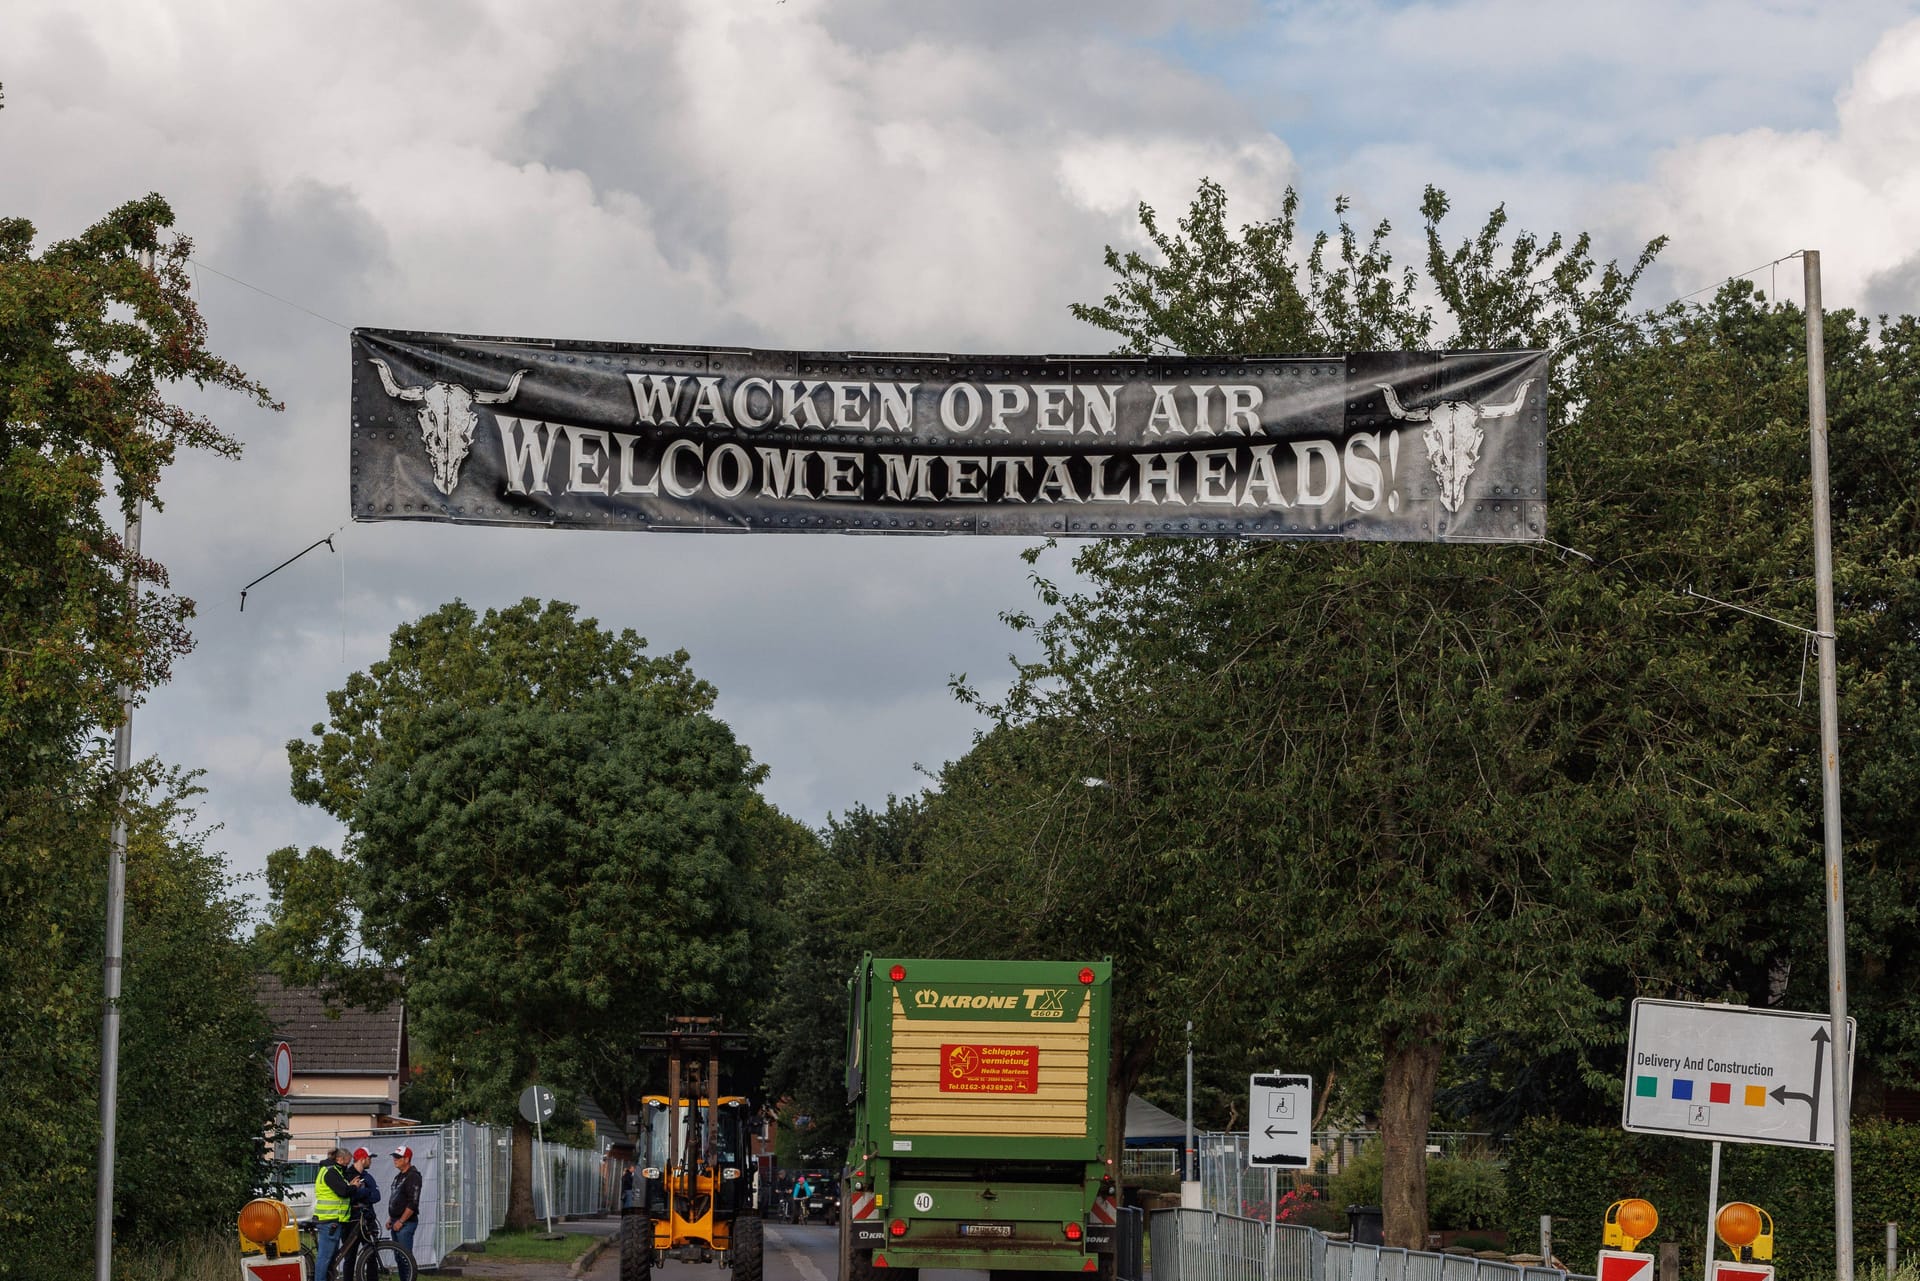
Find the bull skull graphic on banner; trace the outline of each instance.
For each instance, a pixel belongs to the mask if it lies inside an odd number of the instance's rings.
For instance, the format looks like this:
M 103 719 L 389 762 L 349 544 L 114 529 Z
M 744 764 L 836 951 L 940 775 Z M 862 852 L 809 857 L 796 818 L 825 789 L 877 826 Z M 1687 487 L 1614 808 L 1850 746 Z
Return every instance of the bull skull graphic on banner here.
M 405 402 L 419 403 L 418 422 L 432 468 L 435 485 L 444 494 L 450 495 L 457 484 L 461 465 L 467 456 L 479 420 L 473 406 L 503 404 L 514 397 L 527 370 L 516 371 L 503 393 L 476 392 L 453 382 L 435 382 L 425 387 L 403 387 L 397 384 L 387 364 L 378 358 L 370 358 L 388 395 Z
M 1458 512 L 1464 500 L 1465 486 L 1478 461 L 1485 434 L 1478 424 L 1481 420 L 1504 419 L 1520 413 L 1533 379 L 1524 380 L 1509 402 L 1481 407 L 1462 400 L 1444 400 L 1420 409 L 1409 410 L 1402 406 L 1391 383 L 1378 383 L 1389 411 L 1395 419 L 1429 423 L 1422 436 L 1441 491 L 1439 500 L 1448 512 Z

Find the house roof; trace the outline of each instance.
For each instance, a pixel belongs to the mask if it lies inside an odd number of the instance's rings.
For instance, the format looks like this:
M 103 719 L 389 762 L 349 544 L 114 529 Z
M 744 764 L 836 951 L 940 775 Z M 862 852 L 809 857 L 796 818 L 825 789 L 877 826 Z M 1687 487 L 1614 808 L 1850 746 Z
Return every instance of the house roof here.
M 379 1011 L 328 1004 L 318 989 L 288 986 L 272 975 L 257 975 L 255 991 L 279 1038 L 289 1042 L 296 1074 L 330 1073 L 398 1076 L 404 1070 L 405 1004 L 397 1000 Z

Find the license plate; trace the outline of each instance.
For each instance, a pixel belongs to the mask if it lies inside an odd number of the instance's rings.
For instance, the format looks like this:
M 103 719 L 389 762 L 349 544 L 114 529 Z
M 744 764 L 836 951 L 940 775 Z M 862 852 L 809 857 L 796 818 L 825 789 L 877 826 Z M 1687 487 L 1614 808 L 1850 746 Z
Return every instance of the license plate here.
M 1009 1223 L 960 1223 L 958 1227 L 958 1234 L 962 1236 L 1010 1238 L 1014 1235 L 1013 1225 Z

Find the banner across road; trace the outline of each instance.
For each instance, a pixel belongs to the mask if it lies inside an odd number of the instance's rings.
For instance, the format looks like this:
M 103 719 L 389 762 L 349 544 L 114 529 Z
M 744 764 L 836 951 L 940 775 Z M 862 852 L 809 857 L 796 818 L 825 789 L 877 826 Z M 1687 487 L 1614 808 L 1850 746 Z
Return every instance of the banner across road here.
M 1540 541 L 1545 535 L 1546 354 L 1537 351 L 1352 353 L 1343 356 L 1151 358 L 800 352 L 516 339 L 358 329 L 351 335 L 353 519 L 694 531 L 976 533 L 1028 536 L 1189 536 L 1420 541 Z

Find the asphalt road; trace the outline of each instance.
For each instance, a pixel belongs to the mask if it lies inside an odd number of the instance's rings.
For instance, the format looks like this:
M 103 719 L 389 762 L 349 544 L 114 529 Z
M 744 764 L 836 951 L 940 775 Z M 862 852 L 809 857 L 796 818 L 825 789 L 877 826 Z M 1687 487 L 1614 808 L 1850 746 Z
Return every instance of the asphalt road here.
M 794 1225 L 769 1219 L 765 1225 L 764 1281 L 837 1281 L 838 1228 L 823 1224 Z M 464 1275 L 510 1281 L 568 1281 L 569 1271 L 566 1264 L 511 1263 L 479 1254 L 470 1256 Z M 731 1281 L 731 1274 L 717 1264 L 698 1264 L 669 1261 L 653 1269 L 653 1281 Z M 588 1281 L 619 1281 L 619 1257 L 617 1240 L 611 1240 L 583 1276 Z M 555 1225 L 570 1233 L 616 1238 L 619 1220 L 610 1217 Z M 985 1273 L 958 1271 L 930 1271 L 922 1273 L 922 1281 L 986 1281 Z

